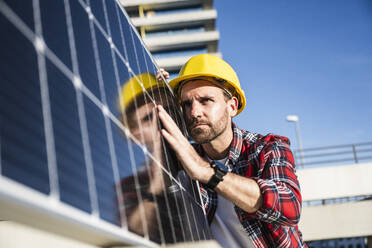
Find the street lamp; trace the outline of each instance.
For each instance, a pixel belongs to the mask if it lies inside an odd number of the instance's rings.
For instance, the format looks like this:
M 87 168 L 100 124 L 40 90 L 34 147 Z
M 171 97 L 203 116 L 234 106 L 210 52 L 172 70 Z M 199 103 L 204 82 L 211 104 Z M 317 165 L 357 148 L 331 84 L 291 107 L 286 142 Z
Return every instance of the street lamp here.
M 288 115 L 286 118 L 287 121 L 290 122 L 295 122 L 296 132 L 297 140 L 299 148 L 301 164 L 302 167 L 304 167 L 304 162 L 303 151 L 301 138 L 300 134 L 299 125 L 299 117 L 295 115 Z

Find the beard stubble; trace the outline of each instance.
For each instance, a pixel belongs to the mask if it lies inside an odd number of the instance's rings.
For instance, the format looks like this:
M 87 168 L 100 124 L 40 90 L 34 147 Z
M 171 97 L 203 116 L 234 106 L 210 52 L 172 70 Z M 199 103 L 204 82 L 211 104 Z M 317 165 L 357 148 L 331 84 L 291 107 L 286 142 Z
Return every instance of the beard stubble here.
M 200 119 L 194 118 L 191 120 L 187 121 L 187 128 L 191 138 L 197 143 L 199 144 L 203 144 L 208 143 L 217 138 L 226 130 L 228 122 L 229 115 L 227 109 L 225 109 L 224 113 L 221 118 L 216 121 L 215 123 L 211 123 L 211 122 L 205 119 L 199 118 Z M 198 125 L 199 124 L 205 124 L 201 127 L 199 127 L 195 128 L 194 126 Z

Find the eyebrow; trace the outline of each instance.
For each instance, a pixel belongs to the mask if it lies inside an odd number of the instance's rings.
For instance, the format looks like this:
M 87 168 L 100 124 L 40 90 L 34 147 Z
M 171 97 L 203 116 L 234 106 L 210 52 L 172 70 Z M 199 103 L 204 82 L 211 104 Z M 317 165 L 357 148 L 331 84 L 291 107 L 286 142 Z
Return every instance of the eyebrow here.
M 206 99 L 204 98 L 212 99 L 216 98 L 216 96 L 212 94 L 212 95 L 207 93 L 206 94 L 201 96 L 197 96 L 196 99 Z M 181 100 L 181 102 L 192 101 L 189 99 L 184 99 L 186 100 Z
M 202 96 L 199 98 L 203 100 L 204 99 L 213 99 L 216 97 L 214 96 L 206 95 L 208 96 Z

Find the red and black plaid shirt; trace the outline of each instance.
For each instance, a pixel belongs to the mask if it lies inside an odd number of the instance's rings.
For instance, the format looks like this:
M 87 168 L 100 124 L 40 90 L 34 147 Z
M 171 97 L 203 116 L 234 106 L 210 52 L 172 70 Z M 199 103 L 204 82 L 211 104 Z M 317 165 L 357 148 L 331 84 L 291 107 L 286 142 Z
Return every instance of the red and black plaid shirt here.
M 235 211 L 244 229 L 251 238 L 256 247 L 308 247 L 302 240 L 302 235 L 297 226 L 300 218 L 301 206 L 301 197 L 300 188 L 295 171 L 295 165 L 288 138 L 275 135 L 269 135 L 265 136 L 248 132 L 240 129 L 233 123 L 233 140 L 230 148 L 228 166 L 231 171 L 242 176 L 256 180 L 260 188 L 263 199 L 263 205 L 258 211 L 252 214 L 246 212 L 237 206 L 235 206 Z M 204 204 L 209 222 L 212 222 L 218 204 L 216 192 L 205 188 L 201 184 L 201 191 Z M 200 145 L 194 146 L 201 156 L 205 155 Z

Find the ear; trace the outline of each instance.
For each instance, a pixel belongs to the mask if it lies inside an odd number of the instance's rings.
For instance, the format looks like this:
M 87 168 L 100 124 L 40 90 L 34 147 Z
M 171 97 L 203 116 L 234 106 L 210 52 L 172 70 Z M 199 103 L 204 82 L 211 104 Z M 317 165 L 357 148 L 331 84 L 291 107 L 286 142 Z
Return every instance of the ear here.
M 233 96 L 232 98 L 227 101 L 228 113 L 229 111 L 230 117 L 234 117 L 237 113 L 238 109 L 238 101 L 237 97 Z

